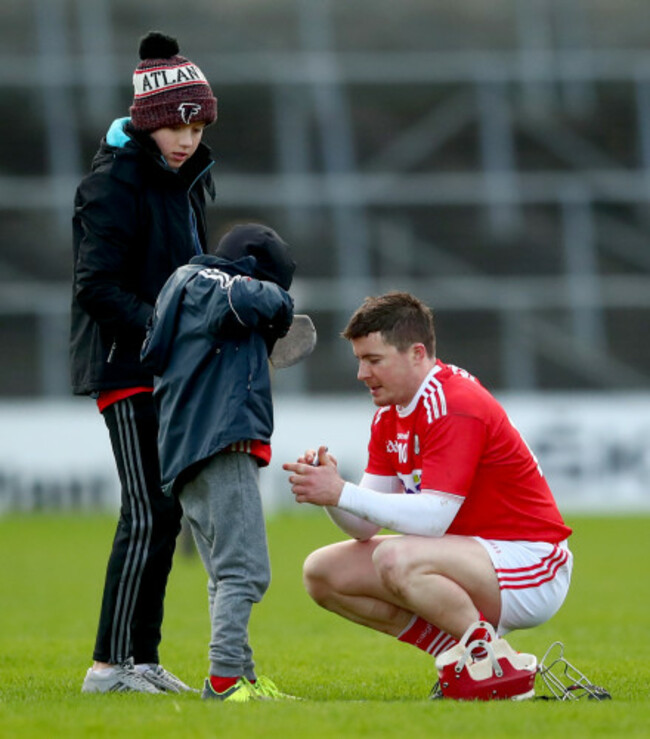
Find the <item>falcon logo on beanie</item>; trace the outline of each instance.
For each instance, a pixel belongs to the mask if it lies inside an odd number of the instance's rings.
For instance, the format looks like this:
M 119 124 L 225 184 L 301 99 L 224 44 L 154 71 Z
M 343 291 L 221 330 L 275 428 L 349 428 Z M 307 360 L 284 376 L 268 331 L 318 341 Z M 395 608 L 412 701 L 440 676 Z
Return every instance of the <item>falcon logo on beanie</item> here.
M 151 32 L 141 40 L 139 51 L 141 62 L 136 68 L 133 75 L 134 99 L 130 109 L 131 121 L 137 129 L 148 131 L 194 122 L 204 122 L 207 126 L 217 118 L 217 102 L 207 80 L 198 66 L 179 54 L 179 46 L 175 39 L 157 32 Z
M 201 110 L 201 105 L 194 103 L 188 103 L 182 102 L 178 107 L 181 117 L 184 123 L 189 124 L 196 115 L 197 120 L 201 120 L 198 117 Z

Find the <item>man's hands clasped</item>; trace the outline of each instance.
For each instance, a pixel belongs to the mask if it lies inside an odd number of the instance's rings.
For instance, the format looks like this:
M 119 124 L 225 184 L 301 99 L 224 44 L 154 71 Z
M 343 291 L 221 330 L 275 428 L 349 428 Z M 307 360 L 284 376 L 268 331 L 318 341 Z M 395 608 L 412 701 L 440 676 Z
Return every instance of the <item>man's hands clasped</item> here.
M 289 480 L 292 492 L 298 503 L 310 503 L 321 506 L 337 506 L 345 481 L 339 476 L 337 461 L 327 450 L 327 446 L 320 446 L 317 452 L 313 450 L 308 450 L 294 463 L 283 463 L 283 469 L 291 473 Z

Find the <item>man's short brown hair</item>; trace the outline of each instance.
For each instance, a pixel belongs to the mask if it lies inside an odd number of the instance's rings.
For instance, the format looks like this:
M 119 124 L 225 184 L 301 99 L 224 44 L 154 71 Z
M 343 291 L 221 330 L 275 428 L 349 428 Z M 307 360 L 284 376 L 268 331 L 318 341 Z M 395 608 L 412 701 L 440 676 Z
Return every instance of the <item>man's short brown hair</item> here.
M 351 340 L 364 337 L 375 332 L 380 332 L 385 342 L 396 347 L 401 353 L 415 343 L 422 343 L 425 347 L 428 357 L 434 357 L 436 345 L 433 314 L 431 309 L 410 293 L 394 291 L 380 296 L 366 298 L 362 305 L 355 311 L 342 334 L 344 338 Z

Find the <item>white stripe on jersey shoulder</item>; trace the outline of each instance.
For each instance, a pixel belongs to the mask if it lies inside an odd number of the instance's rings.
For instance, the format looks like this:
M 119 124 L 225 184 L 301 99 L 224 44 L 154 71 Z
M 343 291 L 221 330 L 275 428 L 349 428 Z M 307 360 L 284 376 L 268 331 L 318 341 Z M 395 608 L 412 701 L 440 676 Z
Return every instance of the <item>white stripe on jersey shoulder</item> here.
M 447 365 L 451 370 L 453 374 L 459 375 L 473 382 L 477 382 L 477 378 L 470 373 L 466 370 L 452 364 Z
M 436 419 L 446 416 L 448 412 L 446 398 L 442 384 L 435 376 L 435 372 L 430 375 L 429 381 L 424 388 L 422 392 L 423 398 L 423 404 L 427 412 L 427 418 L 429 423 Z M 477 382 L 477 379 L 467 371 L 455 365 L 447 365 L 454 375 L 457 375 L 473 382 Z M 440 369 L 438 365 L 435 369 Z
M 419 403 L 420 399 L 424 397 L 425 403 L 425 407 L 427 406 L 426 401 L 427 395 L 432 392 L 431 387 L 439 387 L 442 392 L 442 387 L 435 377 L 442 368 L 440 365 L 435 365 L 427 375 L 416 393 L 407 406 L 397 406 L 398 415 L 402 418 L 408 417 L 415 409 Z M 434 418 L 429 418 L 430 423 Z M 446 414 L 446 402 L 444 406 Z M 426 412 L 430 415 L 429 411 Z
M 444 390 L 441 382 L 433 375 L 424 389 L 422 394 L 423 398 L 423 405 L 427 414 L 427 419 L 430 424 L 434 420 L 447 415 L 447 405 Z

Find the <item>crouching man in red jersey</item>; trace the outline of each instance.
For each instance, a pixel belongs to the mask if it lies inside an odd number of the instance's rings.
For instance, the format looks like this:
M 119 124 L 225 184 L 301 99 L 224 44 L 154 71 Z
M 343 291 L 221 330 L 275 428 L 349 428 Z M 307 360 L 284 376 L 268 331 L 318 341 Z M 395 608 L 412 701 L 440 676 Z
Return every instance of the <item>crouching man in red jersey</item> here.
M 429 308 L 410 294 L 396 292 L 367 299 L 351 318 L 342 336 L 350 341 L 358 363 L 358 379 L 366 384 L 378 409 L 372 422 L 367 465 L 359 486 L 341 479 L 335 459 L 324 446 L 307 452 L 295 463 L 283 464 L 297 502 L 324 506 L 334 522 L 352 538 L 311 552 L 304 565 L 304 581 L 309 594 L 319 605 L 349 620 L 393 636 L 435 656 L 455 645 L 472 624 L 483 619 L 494 626 L 498 634 L 536 626 L 550 619 L 562 605 L 569 587 L 573 558 L 566 542 L 572 530 L 564 523 L 537 460 L 495 398 L 470 373 L 436 359 L 433 316 Z M 383 527 L 400 535 L 377 535 Z

